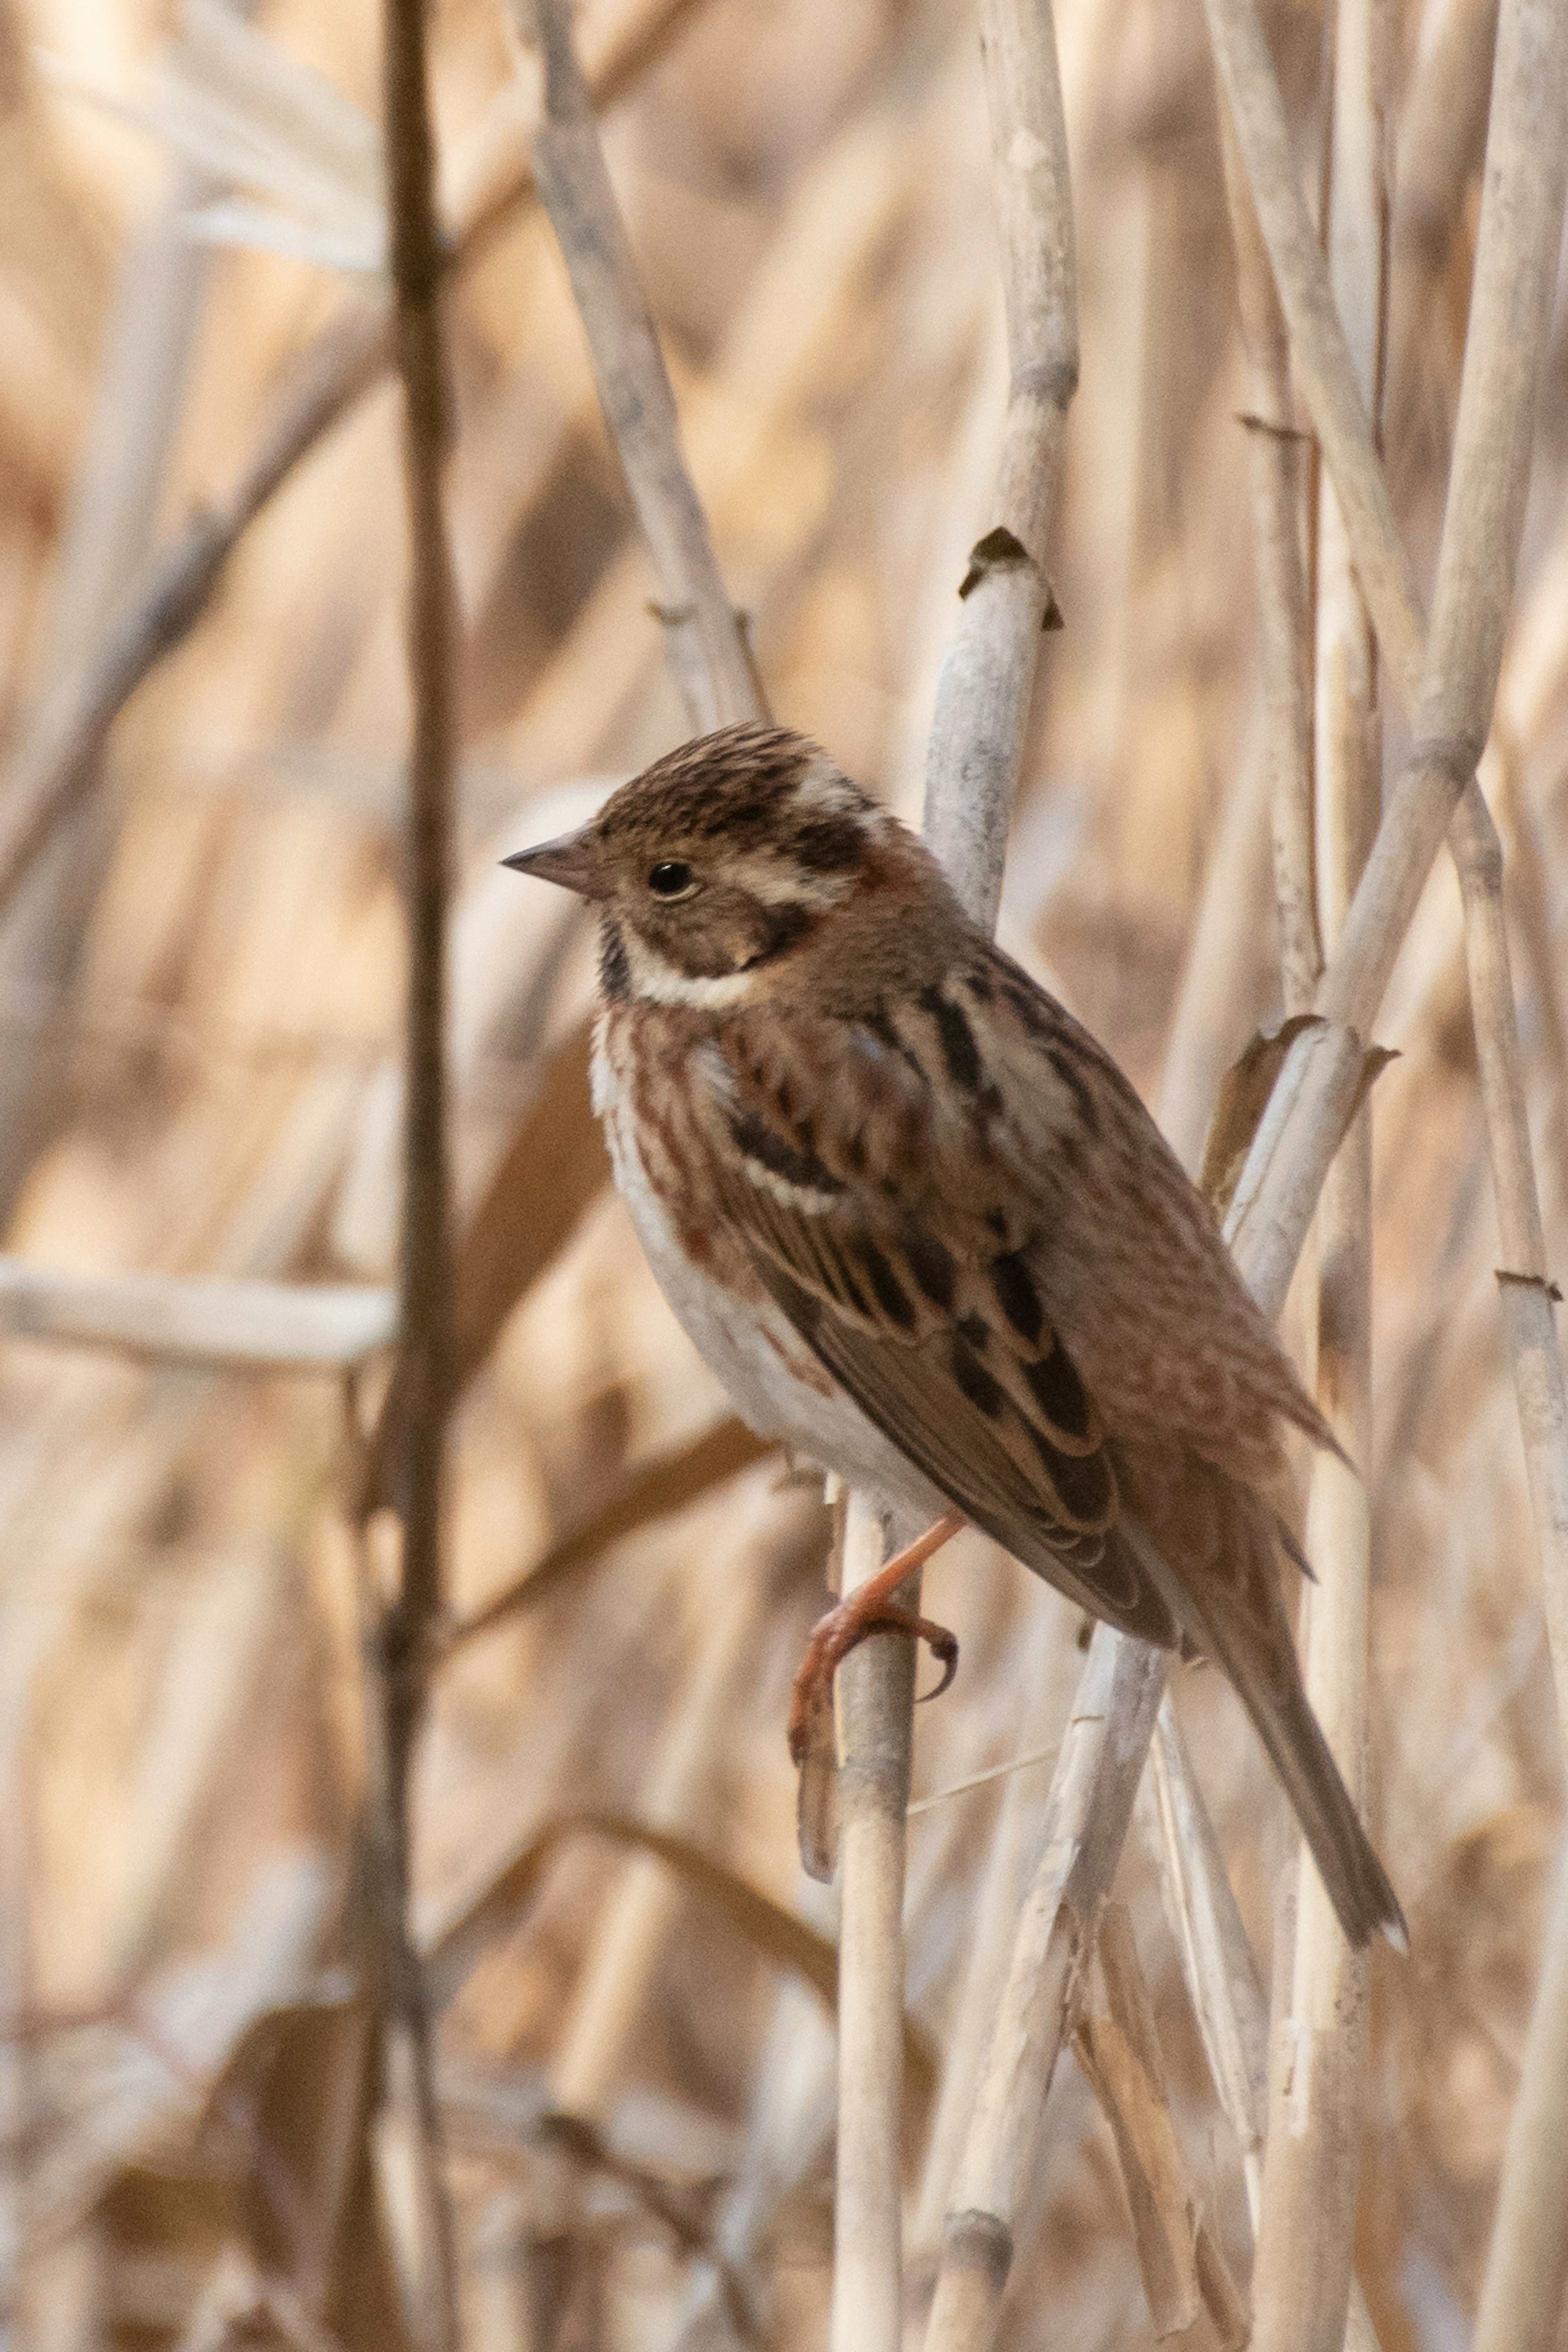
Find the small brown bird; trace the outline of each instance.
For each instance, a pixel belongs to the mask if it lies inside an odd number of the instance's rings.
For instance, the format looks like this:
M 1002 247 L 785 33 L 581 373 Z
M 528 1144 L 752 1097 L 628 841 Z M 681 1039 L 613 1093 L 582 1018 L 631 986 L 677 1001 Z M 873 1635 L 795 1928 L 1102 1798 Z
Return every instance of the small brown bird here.
M 1226 1251 L 1215 1222 L 1125 1078 L 1087 1032 L 966 917 L 930 853 L 810 743 L 785 730 L 741 725 L 689 742 L 616 792 L 582 830 L 505 862 L 578 892 L 598 910 L 602 1003 L 593 1081 L 618 1182 L 668 1302 L 747 1421 L 883 1496 L 934 1517 L 957 1510 L 1094 1615 L 1146 1642 L 1216 1657 L 1238 1692 L 1289 1793 L 1347 1937 L 1359 1948 L 1376 1928 L 1403 1944 L 1402 1913 L 1307 1701 L 1277 1576 L 1278 1520 L 1263 1494 L 1282 1466 L 1282 1423 L 1334 1442 Z

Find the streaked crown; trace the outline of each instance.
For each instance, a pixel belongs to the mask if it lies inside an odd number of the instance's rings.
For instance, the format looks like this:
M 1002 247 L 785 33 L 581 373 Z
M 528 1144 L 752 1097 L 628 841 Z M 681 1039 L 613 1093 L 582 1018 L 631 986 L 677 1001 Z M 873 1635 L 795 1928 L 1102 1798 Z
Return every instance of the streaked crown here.
M 605 993 L 717 1008 L 755 994 L 768 968 L 805 949 L 882 861 L 915 845 L 892 819 L 840 772 L 820 748 L 786 729 L 742 724 L 694 740 L 663 758 L 614 793 L 595 820 L 572 835 L 506 859 L 507 865 L 576 890 L 598 906 L 603 935 L 601 974 Z

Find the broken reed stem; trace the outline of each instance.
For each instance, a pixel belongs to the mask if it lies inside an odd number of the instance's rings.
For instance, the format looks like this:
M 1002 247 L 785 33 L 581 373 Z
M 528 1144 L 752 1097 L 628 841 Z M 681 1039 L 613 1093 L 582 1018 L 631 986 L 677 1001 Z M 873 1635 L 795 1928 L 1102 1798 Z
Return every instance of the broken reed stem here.
M 1268 2110 L 1268 2018 L 1254 1958 L 1225 1868 L 1215 1831 L 1190 1764 L 1175 1711 L 1167 1693 L 1158 1713 L 1148 1766 L 1137 1793 L 1140 1823 L 1159 1868 L 1163 1903 L 1182 1964 L 1217 2098 L 1241 2155 L 1249 2218 L 1256 2234 L 1261 2201 L 1262 2161 Z
M 1251 2337 L 1249 2315 L 1193 2193 L 1170 2112 L 1168 2086 L 1151 2000 L 1125 1904 L 1109 1900 L 1101 1908 L 1092 1974 L 1104 1999 L 1090 2001 L 1074 2031 L 1074 2049 L 1113 2136 L 1128 2204 L 1145 2296 L 1155 2337 L 1162 2340 L 1194 2326 L 1202 2307 L 1208 2312 L 1221 2352 L 1239 2352 Z
M 1289 1990 L 1288 2012 L 1272 2023 L 1269 2116 L 1252 2290 L 1258 2352 L 1341 2352 L 1351 2291 L 1366 2020 L 1367 1958 L 1348 1947 L 1306 1846 L 1295 1838 L 1294 1951 L 1276 1980 Z M 1320 480 L 1315 759 L 1320 923 L 1331 953 L 1338 941 L 1377 825 L 1381 765 L 1376 650 L 1331 478 Z M 1382 382 L 1387 194 L 1383 135 L 1390 34 L 1384 0 L 1339 0 L 1335 26 L 1327 236 L 1330 279 L 1368 415 L 1376 415 Z M 1371 1499 L 1365 1481 L 1342 1460 L 1320 1450 L 1313 1459 L 1305 1545 L 1319 1579 L 1301 1596 L 1306 1690 L 1347 1785 L 1364 1811 Z M 1351 1463 L 1372 1459 L 1371 1385 L 1372 1110 L 1368 1102 L 1357 1113 L 1327 1176 L 1319 1207 L 1317 1402 Z
M 1308 401 L 1339 500 L 1352 560 L 1394 686 L 1412 715 L 1416 740 L 1393 793 L 1317 1003 L 1327 1024 L 1293 1045 L 1237 1190 L 1238 1232 L 1273 1227 L 1263 1249 L 1281 1265 L 1291 1260 L 1361 1080 L 1361 1052 L 1437 845 L 1464 799 L 1464 818 L 1450 835 L 1465 896 L 1476 1031 L 1505 1266 L 1503 1318 L 1521 1418 L 1561 1718 L 1568 1728 L 1568 1404 L 1544 1260 L 1501 913 L 1496 834 L 1473 775 L 1491 718 L 1528 490 L 1537 385 L 1548 332 L 1568 170 L 1568 14 L 1549 0 L 1502 0 L 1493 76 L 1485 180 L 1452 464 L 1429 634 L 1396 536 L 1342 330 L 1292 173 L 1278 84 L 1251 0 L 1205 0 L 1219 75 L 1233 110 Z
M 47 838 L 93 786 L 101 748 L 128 699 L 163 659 L 184 641 L 207 606 L 231 553 L 249 526 L 310 449 L 381 378 L 393 361 L 392 306 L 385 297 L 348 299 L 293 363 L 251 457 L 226 494 L 197 512 L 152 565 L 150 575 L 103 636 L 37 714 L 0 791 L 0 912 L 8 907 Z M 458 276 L 480 260 L 533 191 L 532 170 L 527 166 L 475 191 L 464 216 L 439 249 L 440 266 Z M 623 94 L 660 54 L 698 0 L 663 0 L 663 5 L 634 15 L 632 26 L 592 78 L 593 102 L 604 107 Z
M 1258 601 L 1259 672 L 1274 856 L 1274 888 L 1279 923 L 1283 1010 L 1288 1017 L 1310 1009 L 1322 970 L 1315 890 L 1312 803 L 1312 712 L 1308 674 L 1307 589 L 1300 546 L 1299 441 L 1294 430 L 1288 336 L 1228 108 L 1222 98 L 1219 110 L 1222 160 L 1237 268 L 1237 292 L 1252 411 L 1246 420 Z
M 1262 2202 L 1262 2160 L 1268 2105 L 1268 2015 L 1256 1961 L 1226 1870 L 1216 1834 L 1191 1766 L 1175 1714 L 1168 1696 L 1161 1706 L 1150 1755 L 1150 1769 L 1139 1789 L 1139 1812 L 1159 1865 L 1163 1904 L 1176 1943 L 1219 2102 L 1241 2151 L 1249 2216 L 1256 2234 Z M 1344 2336 L 1345 2352 L 1375 2352 L 1377 2341 L 1359 2284 L 1352 2275 Z
M 693 733 L 766 716 L 740 618 L 733 612 L 715 560 L 706 519 L 681 455 L 677 411 L 656 329 L 648 310 L 607 171 L 589 92 L 574 47 L 570 10 L 564 0 L 511 0 L 521 38 L 538 40 L 543 60 L 544 108 L 531 144 L 536 185 L 557 237 L 588 345 L 600 404 L 625 474 L 641 533 L 658 575 L 670 667 Z
M 1079 375 L 1078 305 L 1069 172 L 1053 23 L 1048 5 L 1029 8 L 1017 0 L 982 0 L 981 25 L 1010 366 L 1009 398 L 990 527 L 971 552 L 957 635 L 942 666 L 928 757 L 923 835 L 972 918 L 994 929 L 1043 626 L 1053 606 L 1045 560 L 1059 491 L 1067 414 Z
M 455 2223 L 443 2166 L 429 2019 L 410 1922 L 410 1772 L 426 1690 L 427 1649 L 441 1610 L 442 1460 L 454 1353 L 445 1062 L 447 918 L 456 724 L 456 596 L 440 496 L 449 415 L 441 316 L 443 261 L 434 200 L 434 149 L 428 110 L 424 0 L 384 0 L 384 98 L 395 352 L 403 391 L 405 475 L 410 553 L 408 657 L 413 705 L 405 863 L 408 980 L 398 1378 L 402 1407 L 399 1504 L 403 1535 L 399 1593 L 384 1616 L 376 1641 L 386 1727 L 385 1796 L 389 1830 L 383 1891 L 391 2029 L 404 2044 L 431 2239 L 416 2316 L 420 2339 L 433 2352 L 456 2352 L 458 2337 Z

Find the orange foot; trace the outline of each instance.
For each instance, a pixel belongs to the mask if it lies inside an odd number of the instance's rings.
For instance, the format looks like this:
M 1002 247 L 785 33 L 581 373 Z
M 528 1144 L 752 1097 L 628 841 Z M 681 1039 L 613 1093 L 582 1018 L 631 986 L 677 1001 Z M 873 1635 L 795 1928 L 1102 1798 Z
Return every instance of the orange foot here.
M 830 1704 L 833 1677 L 841 1660 L 871 1633 L 885 1629 L 902 1631 L 925 1641 L 943 1668 L 942 1680 L 926 1697 L 936 1698 L 951 1685 L 956 1671 L 960 1645 L 951 1631 L 900 1606 L 891 1599 L 899 1585 L 965 1526 L 964 1515 L 953 1511 L 941 1518 L 819 1620 L 810 1637 L 794 1684 L 789 1726 L 790 1752 L 798 1768 L 812 1746 L 812 1727 Z

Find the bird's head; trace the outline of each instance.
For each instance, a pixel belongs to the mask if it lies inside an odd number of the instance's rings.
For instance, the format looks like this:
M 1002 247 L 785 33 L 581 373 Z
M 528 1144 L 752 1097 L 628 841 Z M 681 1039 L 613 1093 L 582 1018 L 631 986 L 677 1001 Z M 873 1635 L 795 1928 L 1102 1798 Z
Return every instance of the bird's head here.
M 829 957 L 851 907 L 914 877 L 926 855 L 895 820 L 850 782 L 816 745 L 786 730 L 742 724 L 699 738 L 659 761 L 612 794 L 595 818 L 574 833 L 506 858 L 506 866 L 574 890 L 595 906 L 602 926 L 601 979 L 606 997 L 634 996 L 716 1011 L 755 999 L 781 984 L 790 967 Z

